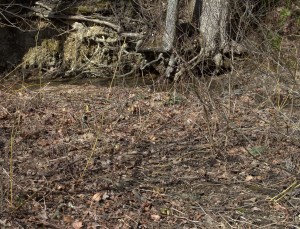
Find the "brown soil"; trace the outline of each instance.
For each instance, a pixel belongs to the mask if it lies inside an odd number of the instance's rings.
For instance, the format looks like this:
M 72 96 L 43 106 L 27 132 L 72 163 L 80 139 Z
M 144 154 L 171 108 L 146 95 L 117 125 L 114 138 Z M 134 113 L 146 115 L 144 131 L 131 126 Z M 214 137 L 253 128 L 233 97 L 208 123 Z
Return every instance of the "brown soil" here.
M 275 87 L 270 78 L 244 75 L 233 78 L 232 91 L 228 90 L 228 75 L 213 80 L 209 89 L 206 82 L 199 82 L 195 87 L 184 84 L 165 91 L 155 91 L 156 87 L 142 86 L 133 88 L 65 85 L 54 86 L 48 85 L 36 90 L 25 87 L 12 90 L 6 84 L 0 91 L 0 175 L 0 228 L 276 228 L 300 228 L 300 190 L 295 181 L 299 180 L 299 137 L 299 96 L 280 85 Z M 281 198 L 271 199 L 280 193 L 284 194 Z M 294 183 L 293 187 L 285 193 L 282 192 Z M 268 79 L 270 88 L 264 86 Z

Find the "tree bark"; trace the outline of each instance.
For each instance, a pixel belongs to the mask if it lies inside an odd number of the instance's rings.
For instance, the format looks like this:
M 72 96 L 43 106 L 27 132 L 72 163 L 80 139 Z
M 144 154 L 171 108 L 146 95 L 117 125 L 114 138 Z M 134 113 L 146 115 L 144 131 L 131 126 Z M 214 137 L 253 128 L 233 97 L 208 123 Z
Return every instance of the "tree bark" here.
M 200 17 L 200 33 L 201 35 L 200 44 L 203 51 L 202 52 L 204 56 L 209 56 L 224 49 L 227 44 L 229 39 L 227 35 L 228 14 L 229 0 L 203 0 L 202 7 L 202 13 Z
M 166 18 L 165 29 L 163 37 L 163 48 L 165 52 L 169 52 L 173 47 L 173 45 L 176 33 L 176 27 L 178 11 L 178 0 L 168 0 L 167 14 Z
M 228 18 L 229 6 L 229 0 L 203 0 L 201 4 L 197 4 L 201 7 L 200 24 L 200 35 L 199 40 L 201 49 L 200 54 L 189 62 L 193 68 L 199 65 L 202 60 L 211 58 L 214 62 L 216 66 L 216 71 L 218 72 L 220 67 L 223 65 L 223 60 L 222 51 L 228 46 L 229 40 L 227 28 L 229 17 Z

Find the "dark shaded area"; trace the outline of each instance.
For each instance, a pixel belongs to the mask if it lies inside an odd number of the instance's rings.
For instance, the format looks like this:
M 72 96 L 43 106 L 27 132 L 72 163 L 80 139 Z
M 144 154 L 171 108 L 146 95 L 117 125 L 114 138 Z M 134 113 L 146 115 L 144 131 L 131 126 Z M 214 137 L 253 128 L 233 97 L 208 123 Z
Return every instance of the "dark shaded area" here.
M 43 39 L 48 39 L 58 34 L 57 30 L 51 28 L 47 28 L 39 31 L 21 31 L 19 28 L 5 27 L 0 29 L 0 39 L 1 43 L 0 48 L 0 73 L 6 70 L 10 70 L 16 67 L 21 62 L 24 55 L 31 47 L 35 47 L 36 45 L 40 45 Z M 36 40 L 37 35 L 38 35 L 38 39 Z

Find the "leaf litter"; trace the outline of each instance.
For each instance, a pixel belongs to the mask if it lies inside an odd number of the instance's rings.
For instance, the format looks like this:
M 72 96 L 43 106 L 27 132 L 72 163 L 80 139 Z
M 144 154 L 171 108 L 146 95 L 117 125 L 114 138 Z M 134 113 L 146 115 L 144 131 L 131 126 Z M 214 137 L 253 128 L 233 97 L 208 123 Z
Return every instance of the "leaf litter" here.
M 266 227 L 270 225 L 277 228 L 292 227 L 300 223 L 299 185 L 276 203 L 269 200 L 285 189 L 299 177 L 295 177 L 299 172 L 299 132 L 295 120 L 299 118 L 296 112 L 287 118 L 287 109 L 278 111 L 276 107 L 263 105 L 256 101 L 258 89 L 234 95 L 231 99 L 234 103 L 229 112 L 228 97 L 223 94 L 204 94 L 203 97 L 212 99 L 214 104 L 202 104 L 195 94 L 164 91 L 150 92 L 147 87 L 126 88 L 122 87 L 107 88 L 88 85 L 83 86 L 62 85 L 53 87 L 49 86 L 40 92 L 27 90 L 17 93 L 2 90 L 0 106 L 0 149 L 1 153 L 0 220 L 1 227 L 28 228 L 192 228 Z M 11 135 L 12 131 L 17 131 L 14 139 Z M 15 122 L 20 116 L 20 123 Z

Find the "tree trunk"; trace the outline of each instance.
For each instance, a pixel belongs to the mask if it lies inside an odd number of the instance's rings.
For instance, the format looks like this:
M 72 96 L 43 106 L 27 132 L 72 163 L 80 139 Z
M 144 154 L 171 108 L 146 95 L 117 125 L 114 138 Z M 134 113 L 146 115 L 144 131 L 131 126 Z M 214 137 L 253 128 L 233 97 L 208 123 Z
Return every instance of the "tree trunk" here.
M 202 52 L 204 56 L 209 56 L 217 53 L 223 50 L 228 43 L 227 28 L 228 18 L 228 14 L 229 0 L 203 0 L 202 7 L 202 12 L 200 18 L 200 31 L 201 37 L 200 41 L 201 47 L 203 51 Z
M 169 52 L 173 47 L 173 45 L 176 33 L 176 27 L 178 11 L 178 0 L 168 0 L 167 15 L 166 17 L 165 30 L 163 37 L 163 50 L 167 52 Z
M 199 65 L 203 59 L 212 59 L 216 66 L 217 71 L 223 64 L 223 56 L 222 54 L 225 49 L 228 50 L 229 44 L 228 28 L 229 20 L 229 0 L 187 0 L 185 4 L 187 5 L 189 22 L 194 18 L 198 22 L 200 34 L 199 41 L 201 49 L 200 54 L 189 62 L 193 68 Z M 166 21 L 166 25 L 163 43 L 165 51 L 170 51 L 173 47 L 175 34 L 175 30 L 178 0 L 168 0 L 168 7 Z M 167 76 L 169 76 L 170 71 L 167 71 Z M 174 66 L 169 64 L 173 70 Z

